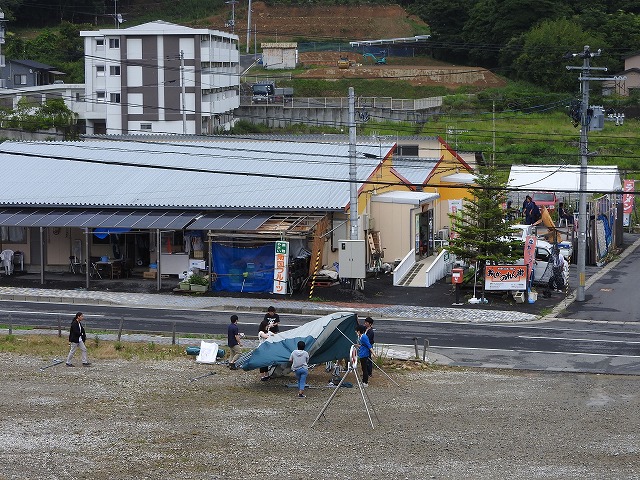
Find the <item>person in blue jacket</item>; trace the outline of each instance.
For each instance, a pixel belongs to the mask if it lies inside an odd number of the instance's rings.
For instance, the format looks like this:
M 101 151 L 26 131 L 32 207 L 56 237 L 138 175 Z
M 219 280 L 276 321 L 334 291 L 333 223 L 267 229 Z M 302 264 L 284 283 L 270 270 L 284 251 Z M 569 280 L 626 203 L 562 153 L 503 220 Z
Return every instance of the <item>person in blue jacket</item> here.
M 369 339 L 365 332 L 367 328 L 363 325 L 356 325 L 356 331 L 358 338 L 358 355 L 362 371 L 362 378 L 363 384 L 366 388 L 368 385 L 371 357 L 373 350 Z

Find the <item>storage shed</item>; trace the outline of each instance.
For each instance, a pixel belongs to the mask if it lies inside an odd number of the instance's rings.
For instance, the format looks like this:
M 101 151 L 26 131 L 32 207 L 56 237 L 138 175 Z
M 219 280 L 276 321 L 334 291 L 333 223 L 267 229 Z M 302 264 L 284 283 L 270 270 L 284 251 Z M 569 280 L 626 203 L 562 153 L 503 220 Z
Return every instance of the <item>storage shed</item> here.
M 263 67 L 266 69 L 295 69 L 298 62 L 298 47 L 296 42 L 282 42 L 280 43 L 261 43 L 261 47 L 263 52 L 262 57 Z

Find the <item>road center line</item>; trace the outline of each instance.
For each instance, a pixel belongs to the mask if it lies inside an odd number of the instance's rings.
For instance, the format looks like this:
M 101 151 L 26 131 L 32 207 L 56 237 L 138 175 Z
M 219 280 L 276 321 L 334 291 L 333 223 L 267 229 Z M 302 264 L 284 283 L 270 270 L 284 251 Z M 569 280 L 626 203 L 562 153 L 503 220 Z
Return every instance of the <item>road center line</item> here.
M 575 338 L 557 337 L 535 336 L 518 336 L 518 338 L 529 339 L 533 339 L 552 340 L 584 342 L 601 343 L 609 343 L 632 344 L 640 344 L 640 342 L 636 341 L 616 340 L 597 339 Z
M 636 355 L 607 354 L 601 353 L 571 352 L 544 351 L 540 350 L 505 349 L 486 348 L 476 347 L 467 347 L 441 346 L 432 345 L 428 348 L 436 350 L 439 349 L 462 350 L 491 351 L 501 352 L 526 353 L 568 355 L 579 355 L 603 357 L 637 358 L 640 358 L 640 356 Z
M 56 316 L 73 316 L 75 313 L 67 312 L 51 312 L 37 311 L 15 310 L 1 310 L 0 308 L 0 313 L 13 314 L 37 315 Z M 87 317 L 92 317 L 101 318 L 105 316 L 103 315 L 93 314 L 89 314 L 85 313 L 84 316 Z

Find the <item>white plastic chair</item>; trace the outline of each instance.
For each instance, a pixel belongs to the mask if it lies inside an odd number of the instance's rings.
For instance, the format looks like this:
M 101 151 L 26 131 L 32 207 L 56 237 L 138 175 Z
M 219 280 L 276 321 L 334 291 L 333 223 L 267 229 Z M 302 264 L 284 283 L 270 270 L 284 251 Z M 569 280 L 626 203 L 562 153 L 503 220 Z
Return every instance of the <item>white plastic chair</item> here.
M 84 268 L 83 267 L 83 263 L 77 258 L 79 257 L 73 256 L 73 255 L 69 257 L 70 264 L 69 262 L 69 268 L 70 272 L 74 274 L 77 273 L 83 273 Z
M 11 275 L 13 272 L 13 262 L 14 250 L 7 249 L 0 252 L 0 259 L 6 275 Z

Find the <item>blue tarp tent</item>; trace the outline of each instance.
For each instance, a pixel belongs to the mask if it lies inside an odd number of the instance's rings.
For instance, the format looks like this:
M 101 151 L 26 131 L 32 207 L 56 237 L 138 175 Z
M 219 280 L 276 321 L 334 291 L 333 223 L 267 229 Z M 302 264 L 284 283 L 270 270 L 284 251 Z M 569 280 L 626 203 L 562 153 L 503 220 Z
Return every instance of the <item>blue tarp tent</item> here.
M 339 312 L 321 317 L 296 328 L 279 333 L 269 338 L 245 358 L 236 363 L 245 370 L 249 370 L 276 365 L 286 364 L 292 352 L 297 349 L 297 344 L 301 339 L 306 345 L 305 350 L 310 353 L 310 364 L 317 364 L 348 357 L 350 348 L 357 340 L 355 329 L 358 323 L 356 314 L 349 312 Z
M 214 243 L 212 247 L 213 264 L 218 278 L 213 285 L 213 290 L 233 292 L 271 292 L 273 288 L 273 279 L 275 259 L 275 242 L 259 247 L 243 248 L 226 246 Z

